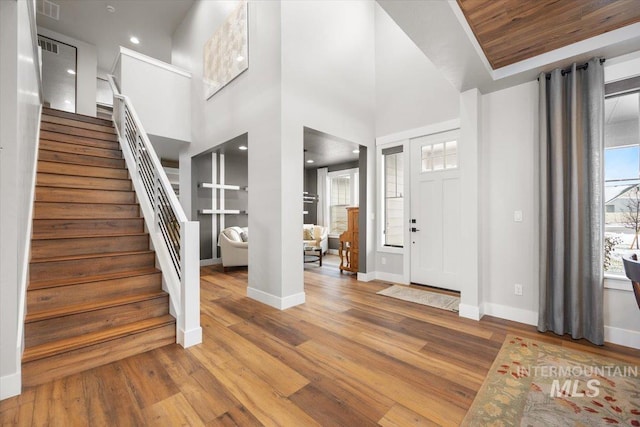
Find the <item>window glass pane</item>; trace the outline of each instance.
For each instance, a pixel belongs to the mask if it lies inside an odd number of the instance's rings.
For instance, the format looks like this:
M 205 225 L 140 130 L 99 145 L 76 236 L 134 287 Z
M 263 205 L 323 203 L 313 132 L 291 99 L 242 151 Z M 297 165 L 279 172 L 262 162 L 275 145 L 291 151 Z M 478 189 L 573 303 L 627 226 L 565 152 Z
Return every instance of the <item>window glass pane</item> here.
M 640 149 L 638 145 L 640 138 L 639 124 L 640 120 L 639 107 L 640 103 L 639 94 L 635 92 L 621 96 L 606 98 L 605 103 L 605 149 L 604 164 L 605 192 L 604 196 L 605 212 L 605 243 L 604 252 L 606 273 L 625 276 L 621 257 L 635 253 L 640 255 L 640 244 L 637 230 L 640 225 L 640 190 L 638 186 L 640 182 Z
M 446 153 L 447 155 L 456 154 L 457 152 L 457 141 L 448 141 L 450 142 L 446 142 Z
M 432 161 L 433 161 L 433 169 L 434 171 L 441 170 L 444 168 L 444 160 L 443 156 L 437 156 L 439 157 L 434 157 Z
M 453 153 L 455 154 L 447 154 L 446 159 L 446 163 L 445 165 L 446 169 L 452 169 L 457 167 L 457 154 Z
M 346 174 L 330 178 L 330 213 L 330 234 L 339 234 L 347 230 L 347 214 L 346 207 L 351 205 L 351 189 L 350 174 Z
M 426 172 L 431 171 L 432 167 L 431 156 L 431 145 L 425 145 L 421 147 L 422 171 L 422 172 Z
M 404 225 L 403 227 L 404 207 L 403 195 L 404 193 L 404 179 L 403 152 L 384 155 L 384 187 L 383 191 L 384 197 L 384 231 L 383 244 L 386 246 L 397 246 L 401 247 L 403 245 Z M 423 156 L 425 155 L 424 146 L 423 148 Z M 430 160 L 426 159 L 422 163 L 427 162 Z
M 432 144 L 432 156 L 434 157 L 439 156 L 443 156 L 444 154 L 444 144 L 442 143 Z

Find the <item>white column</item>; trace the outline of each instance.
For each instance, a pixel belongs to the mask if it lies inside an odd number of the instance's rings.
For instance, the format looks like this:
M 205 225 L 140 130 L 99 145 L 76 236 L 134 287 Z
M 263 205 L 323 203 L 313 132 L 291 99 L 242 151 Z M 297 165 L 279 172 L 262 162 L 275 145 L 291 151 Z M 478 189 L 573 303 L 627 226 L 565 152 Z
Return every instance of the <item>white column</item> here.
M 461 222 L 461 233 L 465 243 L 465 247 L 461 254 L 460 262 L 462 266 L 461 284 L 461 300 L 459 316 L 478 320 L 483 316 L 482 303 L 482 294 L 480 276 L 480 242 L 479 231 L 481 222 L 478 196 L 480 185 L 479 160 L 481 137 L 481 93 L 476 89 L 471 89 L 460 94 L 460 115 L 461 131 L 459 151 L 460 161 L 461 200 L 467 220 Z

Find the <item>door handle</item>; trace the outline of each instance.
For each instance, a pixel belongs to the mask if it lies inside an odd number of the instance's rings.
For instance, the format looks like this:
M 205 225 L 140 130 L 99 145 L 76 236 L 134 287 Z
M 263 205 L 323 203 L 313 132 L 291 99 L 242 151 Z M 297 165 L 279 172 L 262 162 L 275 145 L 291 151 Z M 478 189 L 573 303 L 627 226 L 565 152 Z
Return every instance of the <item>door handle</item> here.
M 415 227 L 411 227 L 410 231 L 413 232 L 414 232 L 421 231 Z

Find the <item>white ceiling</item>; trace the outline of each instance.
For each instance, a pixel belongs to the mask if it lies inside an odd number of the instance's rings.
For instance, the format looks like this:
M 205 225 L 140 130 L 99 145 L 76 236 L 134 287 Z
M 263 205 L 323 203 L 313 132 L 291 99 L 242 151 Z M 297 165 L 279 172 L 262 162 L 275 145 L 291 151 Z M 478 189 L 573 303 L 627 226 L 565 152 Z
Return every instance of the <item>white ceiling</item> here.
M 98 70 L 110 71 L 120 45 L 121 45 L 166 62 L 170 62 L 172 36 L 176 28 L 181 22 L 195 0 L 51 0 L 60 6 L 58 21 L 37 13 L 38 25 L 96 46 L 98 58 Z M 140 45 L 132 44 L 129 39 L 133 35 L 140 39 Z M 108 4 L 115 8 L 115 12 L 111 13 L 107 9 Z
M 305 169 L 323 167 L 355 161 L 359 160 L 359 154 L 352 151 L 361 147 L 357 144 L 329 134 L 306 127 L 304 129 L 304 151 Z M 307 160 L 313 160 L 313 163 L 306 163 Z

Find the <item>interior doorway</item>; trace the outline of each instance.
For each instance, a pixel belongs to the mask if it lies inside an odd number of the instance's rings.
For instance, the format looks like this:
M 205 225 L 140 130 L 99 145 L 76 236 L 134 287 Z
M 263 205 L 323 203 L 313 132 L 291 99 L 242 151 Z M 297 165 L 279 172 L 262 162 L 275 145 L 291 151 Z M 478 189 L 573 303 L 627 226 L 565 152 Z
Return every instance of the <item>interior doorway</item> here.
M 303 208 L 304 228 L 315 226 L 315 230 L 321 229 L 323 238 L 319 244 L 323 247 L 323 267 L 338 269 L 340 262 L 339 258 L 340 236 L 349 230 L 349 212 L 351 212 L 351 232 L 355 228 L 357 242 L 351 244 L 355 250 L 366 245 L 366 222 L 364 218 L 365 211 L 357 211 L 357 223 L 354 228 L 354 207 L 366 206 L 366 167 L 367 152 L 366 147 L 327 133 L 304 127 L 304 161 Z M 355 272 L 366 270 L 366 258 L 357 256 L 357 263 L 353 265 Z M 312 262 L 304 266 L 313 267 L 319 264 Z M 309 255 L 306 250 L 304 255 Z
M 460 258 L 464 253 L 460 231 L 460 222 L 462 218 L 462 202 L 460 198 L 460 172 L 458 158 L 459 130 L 445 132 L 411 139 L 410 144 L 411 201 L 410 240 L 411 282 L 457 291 L 461 290 L 458 278 L 460 262 Z
M 248 228 L 248 134 L 246 133 L 196 155 L 192 159 L 192 218 L 196 218 L 200 223 L 200 259 L 201 265 L 219 264 L 222 260 L 221 249 L 219 245 L 219 235 L 225 229 L 231 227 Z M 235 261 L 236 266 L 247 265 L 249 260 L 242 258 Z
M 76 113 L 76 87 L 77 59 L 77 49 L 78 48 L 38 34 L 38 44 L 41 48 L 42 52 L 42 72 L 43 102 L 44 106 L 59 110 Z

